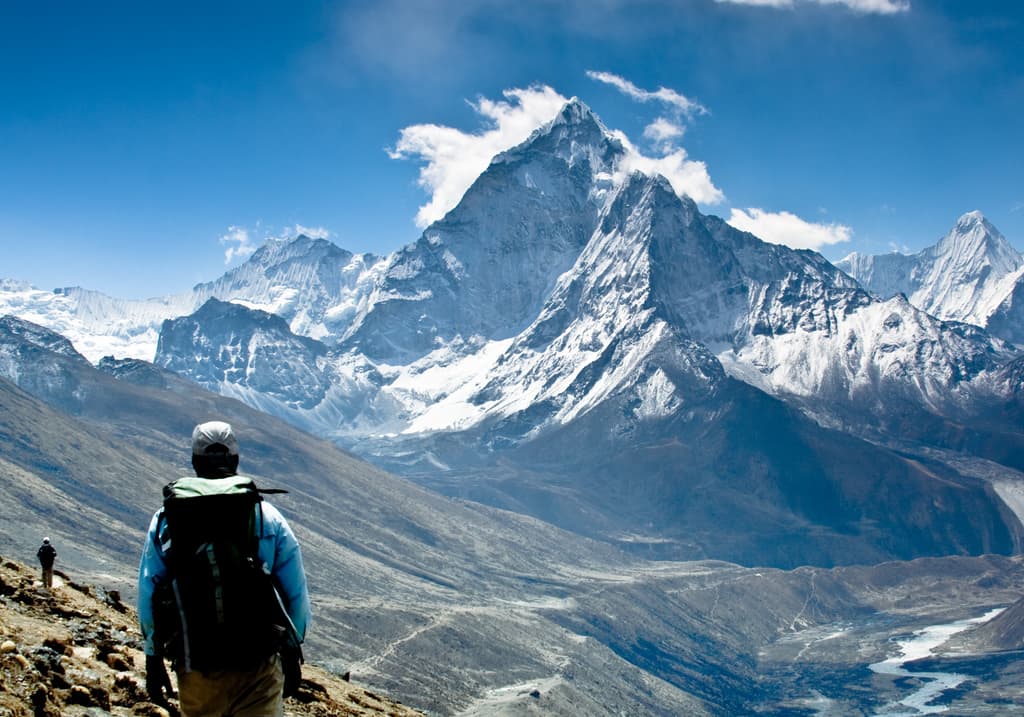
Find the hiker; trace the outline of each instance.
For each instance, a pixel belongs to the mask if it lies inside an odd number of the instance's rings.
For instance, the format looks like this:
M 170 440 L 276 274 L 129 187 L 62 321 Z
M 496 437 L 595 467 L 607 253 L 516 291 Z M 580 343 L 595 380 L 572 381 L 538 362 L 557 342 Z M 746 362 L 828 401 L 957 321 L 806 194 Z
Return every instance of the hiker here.
M 44 537 L 41 545 L 37 551 L 37 557 L 41 566 L 41 578 L 44 587 L 48 589 L 52 588 L 53 578 L 53 568 L 57 552 L 51 544 L 49 537 Z
M 301 647 L 311 612 L 300 548 L 284 516 L 260 495 L 251 480 L 238 475 L 238 443 L 230 424 L 214 421 L 196 425 L 192 437 L 192 464 L 197 476 L 179 479 L 164 487 L 164 507 L 152 517 L 140 564 L 138 586 L 138 611 L 146 658 L 146 687 L 151 701 L 163 705 L 173 693 L 163 659 L 169 659 L 177 675 L 180 709 L 184 717 L 278 717 L 283 714 L 283 698 L 297 694 L 301 675 Z

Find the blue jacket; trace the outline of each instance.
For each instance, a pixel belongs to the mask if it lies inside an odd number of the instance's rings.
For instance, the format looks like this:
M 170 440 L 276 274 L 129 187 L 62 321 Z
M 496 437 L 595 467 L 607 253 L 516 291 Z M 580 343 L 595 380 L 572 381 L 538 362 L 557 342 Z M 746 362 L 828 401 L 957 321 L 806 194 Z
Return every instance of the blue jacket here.
M 264 500 L 259 506 L 263 513 L 262 527 L 257 556 L 277 581 L 290 618 L 300 640 L 304 639 L 310 618 L 310 605 L 305 574 L 299 545 L 288 523 L 276 508 Z M 167 567 L 164 554 L 170 540 L 166 534 L 166 521 L 161 521 L 162 508 L 152 518 L 143 550 L 139 569 L 138 586 L 138 615 L 144 642 L 144 650 L 147 655 L 157 654 L 153 640 L 154 624 L 152 599 L 155 585 L 167 577 Z M 157 535 L 158 527 L 162 527 L 161 535 Z

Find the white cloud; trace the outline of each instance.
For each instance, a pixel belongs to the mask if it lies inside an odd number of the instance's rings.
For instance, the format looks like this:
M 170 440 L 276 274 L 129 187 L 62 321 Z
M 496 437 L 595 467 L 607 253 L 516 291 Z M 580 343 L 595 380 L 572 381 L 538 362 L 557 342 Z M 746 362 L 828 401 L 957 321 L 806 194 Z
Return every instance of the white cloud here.
M 744 5 L 783 8 L 791 8 L 798 4 L 837 5 L 843 5 L 856 12 L 867 14 L 892 14 L 910 11 L 910 0 L 716 0 L 716 2 Z
M 226 265 L 237 259 L 244 259 L 251 255 L 256 249 L 248 230 L 242 227 L 236 226 L 230 226 L 225 235 L 221 236 L 219 240 L 221 244 L 228 247 L 225 251 L 225 263 Z
M 660 145 L 680 139 L 683 135 L 685 130 L 684 126 L 677 122 L 672 121 L 663 117 L 659 117 L 646 127 L 643 134 L 647 138 Z
M 688 196 L 698 203 L 707 204 L 715 204 L 724 200 L 724 194 L 712 183 L 705 162 L 689 160 L 685 149 L 675 148 L 661 157 L 649 157 L 642 154 L 628 139 L 623 133 L 616 131 L 616 135 L 628 152 L 617 168 L 616 181 L 620 181 L 631 172 L 638 171 L 648 175 L 662 175 L 666 177 L 677 194 Z
M 910 0 L 815 0 L 821 4 L 841 4 L 846 6 L 855 11 L 865 13 L 892 14 L 909 11 L 911 8 Z
M 778 7 L 793 7 L 793 0 L 716 0 L 716 2 L 723 3 L 748 5 L 751 6 Z
M 715 204 L 724 200 L 724 195 L 712 182 L 705 163 L 688 159 L 687 151 L 677 144 L 685 132 L 683 117 L 689 118 L 696 114 L 708 114 L 708 110 L 702 105 L 669 88 L 661 87 L 655 91 L 643 90 L 627 79 L 607 72 L 587 71 L 587 77 L 613 86 L 634 100 L 645 103 L 655 101 L 666 105 L 672 117 L 659 116 L 645 128 L 643 135 L 652 143 L 659 156 L 646 156 L 620 132 L 615 132 L 627 151 L 627 156 L 616 169 L 618 181 L 635 170 L 648 175 L 664 175 L 678 195 L 685 195 L 702 204 Z
M 395 147 L 388 154 L 394 159 L 415 159 L 426 162 L 420 171 L 418 182 L 430 195 L 429 201 L 418 209 L 415 223 L 422 228 L 440 219 L 460 201 L 465 192 L 487 167 L 494 156 L 525 141 L 533 131 L 552 120 L 569 100 L 548 86 L 535 86 L 528 89 L 512 89 L 502 92 L 506 100 L 497 102 L 482 97 L 470 106 L 486 120 L 486 128 L 476 132 L 466 132 L 450 127 L 432 124 L 420 124 L 404 128 Z M 689 159 L 685 150 L 675 144 L 685 131 L 679 119 L 659 117 L 645 129 L 644 136 L 653 141 L 660 156 L 646 156 L 621 132 L 614 132 L 626 151 L 626 156 L 615 169 L 615 179 L 620 181 L 636 170 L 649 175 L 662 174 L 668 179 L 676 192 L 706 204 L 720 203 L 725 197 L 711 181 L 705 163 Z M 633 88 L 639 99 L 650 98 L 665 102 L 676 114 L 706 112 L 704 108 L 672 90 L 662 88 L 653 93 L 640 90 L 626 80 L 615 78 L 624 88 Z M 601 75 L 607 81 L 615 76 L 604 73 L 587 73 Z
M 396 146 L 389 154 L 394 159 L 418 158 L 427 162 L 420 170 L 419 184 L 432 195 L 430 201 L 418 210 L 416 224 L 422 228 L 441 218 L 460 201 L 466 190 L 487 167 L 494 156 L 525 141 L 533 130 L 553 119 L 568 100 L 548 86 L 536 86 L 526 89 L 510 89 L 503 93 L 508 101 L 493 101 L 482 98 L 470 105 L 488 121 L 488 129 L 474 133 L 466 133 L 454 128 L 431 124 L 414 125 L 403 129 Z
M 228 265 L 237 260 L 245 260 L 255 252 L 259 246 L 268 241 L 290 241 L 301 235 L 316 239 L 330 239 L 331 231 L 323 227 L 308 227 L 298 223 L 292 226 L 286 227 L 278 231 L 261 227 L 262 222 L 257 222 L 255 230 L 235 225 L 228 227 L 227 233 L 219 238 L 219 242 L 226 247 L 225 254 L 225 264 Z
M 680 113 L 690 116 L 694 114 L 707 114 L 708 110 L 699 103 L 688 98 L 674 90 L 662 87 L 653 92 L 641 89 L 628 80 L 612 73 L 588 70 L 585 74 L 592 79 L 611 85 L 623 93 L 636 100 L 642 102 L 658 101 L 676 109 Z
M 292 230 L 286 230 L 286 235 L 293 236 L 304 235 L 313 239 L 329 239 L 331 235 L 330 231 L 322 227 L 307 227 L 300 224 L 295 224 Z
M 853 233 L 850 227 L 839 224 L 821 224 L 808 222 L 789 212 L 770 213 L 756 207 L 745 210 L 733 208 L 728 223 L 738 229 L 749 232 L 767 242 L 785 245 L 795 249 L 810 249 L 817 250 L 824 246 L 848 241 Z

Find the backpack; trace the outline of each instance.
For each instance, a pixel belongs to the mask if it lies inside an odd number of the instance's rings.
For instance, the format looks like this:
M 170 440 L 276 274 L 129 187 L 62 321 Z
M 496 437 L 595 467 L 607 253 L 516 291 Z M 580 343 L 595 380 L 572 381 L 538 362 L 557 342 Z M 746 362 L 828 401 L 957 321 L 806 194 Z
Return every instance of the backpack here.
M 155 639 L 163 654 L 171 658 L 179 670 L 204 672 L 253 669 L 282 648 L 290 633 L 295 634 L 271 576 L 265 572 L 257 554 L 263 519 L 261 491 L 247 478 L 235 476 L 221 479 L 184 478 L 165 485 L 162 519 L 166 523 L 165 556 L 169 578 L 154 594 Z
M 55 561 L 56 551 L 51 544 L 45 544 L 40 546 L 37 552 L 37 556 L 42 566 L 47 569 L 52 568 Z

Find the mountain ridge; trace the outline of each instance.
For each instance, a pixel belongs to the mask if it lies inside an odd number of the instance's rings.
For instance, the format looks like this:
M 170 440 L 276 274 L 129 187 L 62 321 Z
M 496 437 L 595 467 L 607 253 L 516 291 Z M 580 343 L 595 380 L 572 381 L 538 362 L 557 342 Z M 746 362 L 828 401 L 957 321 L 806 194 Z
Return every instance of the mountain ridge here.
M 1024 279 L 1024 258 L 984 216 L 980 211 L 975 210 L 962 215 L 948 233 L 935 244 L 915 254 L 862 255 L 854 253 L 837 262 L 837 266 L 847 272 L 870 290 L 885 298 L 902 293 L 915 306 L 941 319 L 965 322 L 992 329 L 998 336 L 1019 344 L 1024 333 L 1017 327 L 1022 321 L 1019 302 L 1015 305 L 1011 299 Z
M 818 254 L 766 243 L 700 211 L 692 200 L 677 195 L 664 177 L 620 173 L 624 147 L 578 99 L 523 143 L 497 157 L 452 210 L 406 247 L 384 259 L 363 259 L 306 237 L 270 246 L 205 290 L 212 295 L 196 311 L 163 322 L 154 363 L 363 454 L 390 468 L 457 495 L 488 495 L 509 505 L 526 505 L 556 520 L 537 498 L 565 490 L 567 511 L 601 507 L 598 521 L 614 533 L 625 528 L 601 496 L 585 492 L 588 464 L 572 444 L 555 472 L 531 445 L 550 445 L 547 436 L 569 436 L 593 456 L 634 455 L 666 442 L 697 441 L 702 453 L 690 457 L 707 475 L 690 474 L 670 462 L 648 468 L 656 475 L 676 473 L 681 497 L 697 485 L 713 486 L 703 499 L 736 500 L 729 483 L 743 464 L 763 482 L 762 521 L 781 521 L 806 536 L 825 528 L 839 545 L 842 529 L 873 542 L 868 527 L 844 528 L 842 494 L 856 479 L 824 461 L 814 462 L 835 510 L 821 510 L 818 524 L 799 513 L 799 490 L 812 490 L 814 482 L 786 484 L 786 472 L 797 469 L 758 432 L 758 413 L 775 416 L 796 436 L 790 450 L 812 456 L 821 448 L 840 463 L 870 450 L 892 473 L 873 486 L 906 475 L 897 456 L 911 451 L 915 477 L 928 474 L 916 453 L 961 448 L 1020 469 L 1024 450 L 1024 415 L 1016 383 L 1005 369 L 1020 353 L 980 328 L 937 319 L 899 297 L 880 300 Z M 955 466 L 947 475 L 979 501 L 978 536 L 950 535 L 935 521 L 914 539 L 909 531 L 888 554 L 903 557 L 991 545 L 1009 551 L 1018 527 L 983 483 L 959 476 Z M 957 238 L 981 241 L 984 220 L 968 216 Z M 504 474 L 523 495 L 511 496 L 477 475 Z M 878 516 L 899 534 L 899 512 L 880 508 Z M 943 493 L 947 481 L 913 480 L 922 490 Z M 762 554 L 737 551 L 744 561 L 774 560 L 767 544 Z M 779 408 L 778 400 L 813 420 L 809 423 Z M 868 497 L 855 491 L 857 511 L 870 509 Z M 799 550 L 786 548 L 783 565 L 802 558 Z M 814 552 L 804 554 L 842 561 L 839 551 Z M 714 439 L 702 447 L 699 416 Z M 721 448 L 729 444 L 741 452 L 733 463 Z M 647 499 L 639 494 L 625 512 L 632 514 Z M 234 294 L 234 304 L 212 296 Z M 575 526 L 576 513 L 561 518 Z
M 866 655 L 883 660 L 894 631 L 935 623 L 937 613 L 967 614 L 1017 599 L 1024 577 L 1019 557 L 942 558 L 829 570 L 748 568 L 716 561 L 649 562 L 520 515 L 430 493 L 345 455 L 332 445 L 157 367 L 136 360 L 104 361 L 102 372 L 83 358 L 50 351 L 62 342 L 40 327 L 3 334 L 3 354 L 20 360 L 19 368 L 72 373 L 75 396 L 56 391 L 37 398 L 0 377 L 0 462 L 12 480 L 0 482 L 0 506 L 20 520 L 0 522 L 3 550 L 31 556 L 42 534 L 53 536 L 63 565 L 129 597 L 143 529 L 167 479 L 187 472 L 188 434 L 194 421 L 216 416 L 234 423 L 242 444 L 242 470 L 262 484 L 292 491 L 273 500 L 292 524 L 303 547 L 315 613 L 306 658 L 334 674 L 351 671 L 353 681 L 436 714 L 490 714 L 541 710 L 548 714 L 732 715 L 754 708 L 777 712 L 808 695 L 805 662 L 763 656 L 797 653 L 786 645 L 814 647 L 839 624 L 865 638 L 815 668 L 815 682 L 851 710 L 877 708 L 894 689 L 864 683 Z M 772 485 L 748 482 L 743 469 L 733 474 L 734 495 L 756 495 Z M 614 479 L 615 464 L 601 478 L 621 491 L 605 497 L 621 509 L 628 484 Z M 790 428 L 757 412 L 753 426 L 791 436 Z M 793 416 L 796 411 L 737 381 L 729 383 Z M 634 474 L 645 453 L 662 446 L 639 441 L 645 451 L 619 458 Z M 621 543 L 646 540 L 646 526 L 633 522 Z M 743 520 L 724 502 L 710 518 L 719 522 Z M 650 480 L 635 485 L 658 501 L 662 488 Z M 553 446 L 594 446 L 569 436 L 553 439 Z M 697 484 L 694 505 L 715 506 Z M 594 429 L 575 421 L 567 425 L 587 436 Z M 592 410 L 585 419 L 612 426 Z M 605 402 L 598 410 L 613 414 L 618 408 Z M 553 496 L 570 496 L 548 481 Z M 53 386 L 36 381 L 36 391 Z

